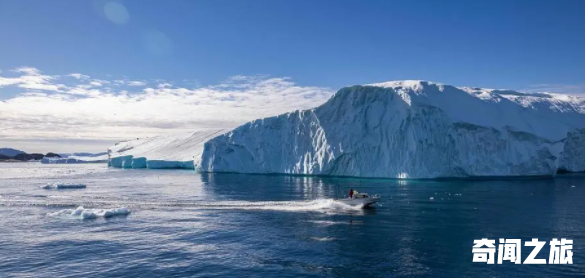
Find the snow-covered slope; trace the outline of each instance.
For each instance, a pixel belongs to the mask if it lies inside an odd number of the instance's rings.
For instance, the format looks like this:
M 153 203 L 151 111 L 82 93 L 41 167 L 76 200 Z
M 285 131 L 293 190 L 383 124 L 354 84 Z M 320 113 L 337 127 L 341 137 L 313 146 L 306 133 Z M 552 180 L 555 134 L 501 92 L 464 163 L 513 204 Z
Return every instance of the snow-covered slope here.
M 550 176 L 556 173 L 568 132 L 585 127 L 585 99 L 577 97 L 555 94 L 525 94 L 512 91 L 456 87 L 423 81 L 397 81 L 391 82 L 343 88 L 324 104 L 316 108 L 253 121 L 206 142 L 199 170 L 205 172 L 276 173 L 319 175 L 335 175 L 369 177 L 418 178 L 491 176 Z M 565 150 L 566 161 L 579 161 L 569 163 L 582 163 L 584 158 Z
M 203 148 L 203 144 L 208 140 L 225 132 L 227 130 L 219 129 L 213 129 L 194 132 L 145 138 L 140 138 L 133 140 L 120 142 L 108 149 L 109 161 L 109 166 L 120 168 L 140 168 L 163 169 L 175 168 L 180 169 L 194 169 L 194 163 L 199 164 L 200 159 Z

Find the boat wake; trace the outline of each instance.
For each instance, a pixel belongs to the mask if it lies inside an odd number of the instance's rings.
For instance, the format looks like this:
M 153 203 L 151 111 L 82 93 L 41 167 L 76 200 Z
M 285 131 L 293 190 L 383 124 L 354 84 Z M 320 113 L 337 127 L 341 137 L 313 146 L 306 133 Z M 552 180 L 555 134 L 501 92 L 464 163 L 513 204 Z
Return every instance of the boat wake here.
M 242 201 L 225 201 L 214 203 L 207 203 L 205 205 L 211 208 L 222 209 L 233 209 L 256 210 L 294 211 L 346 211 L 361 210 L 363 206 L 354 206 L 348 205 L 338 202 L 333 199 L 316 199 L 318 200 L 304 201 L 260 201 L 256 202 Z
M 309 212 L 314 211 L 328 213 L 361 211 L 362 206 L 354 206 L 342 203 L 332 199 L 303 200 L 297 201 L 238 201 L 234 200 L 222 201 L 163 201 L 151 199 L 138 200 L 121 197 L 87 196 L 56 196 L 48 195 L 46 196 L 3 196 L 0 200 L 0 206 L 35 206 L 58 207 L 75 207 L 82 206 L 88 208 L 115 207 L 123 207 L 135 209 L 155 209 L 174 208 L 189 209 L 212 210 L 249 210 L 272 211 Z

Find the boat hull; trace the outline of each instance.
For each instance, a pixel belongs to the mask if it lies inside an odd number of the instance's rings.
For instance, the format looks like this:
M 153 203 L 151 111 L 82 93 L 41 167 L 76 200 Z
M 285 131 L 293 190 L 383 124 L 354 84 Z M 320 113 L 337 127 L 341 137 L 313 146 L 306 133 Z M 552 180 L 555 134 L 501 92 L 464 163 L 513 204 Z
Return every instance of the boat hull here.
M 338 199 L 337 201 L 344 204 L 352 206 L 359 206 L 366 207 L 370 206 L 379 201 L 379 197 L 369 197 L 367 198 L 350 198 Z

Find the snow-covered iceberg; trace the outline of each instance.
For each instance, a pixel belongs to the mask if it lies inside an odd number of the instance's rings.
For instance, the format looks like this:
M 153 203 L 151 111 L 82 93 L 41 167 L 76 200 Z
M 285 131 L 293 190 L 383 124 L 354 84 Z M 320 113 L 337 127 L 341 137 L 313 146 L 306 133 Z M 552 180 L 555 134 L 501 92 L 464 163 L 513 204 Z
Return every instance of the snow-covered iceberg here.
M 73 164 L 96 163 L 108 163 L 108 154 L 102 154 L 95 156 L 79 156 L 73 155 L 65 157 L 45 157 L 41 159 L 41 163 L 46 164 Z
M 120 142 L 108 149 L 109 161 L 109 166 L 119 168 L 131 168 L 135 169 L 139 168 L 160 169 L 195 169 L 195 164 L 199 165 L 204 143 L 214 137 L 222 134 L 228 130 L 221 129 L 211 129 L 199 131 L 179 134 L 142 138 Z
M 205 172 L 272 173 L 398 178 L 483 177 L 506 176 L 554 176 L 560 164 L 571 170 L 580 170 L 585 162 L 582 131 L 574 131 L 585 127 L 585 98 L 549 93 L 526 94 L 513 91 L 458 87 L 422 81 L 395 81 L 383 83 L 343 88 L 324 104 L 314 109 L 293 112 L 250 122 L 206 142 L 198 170 Z

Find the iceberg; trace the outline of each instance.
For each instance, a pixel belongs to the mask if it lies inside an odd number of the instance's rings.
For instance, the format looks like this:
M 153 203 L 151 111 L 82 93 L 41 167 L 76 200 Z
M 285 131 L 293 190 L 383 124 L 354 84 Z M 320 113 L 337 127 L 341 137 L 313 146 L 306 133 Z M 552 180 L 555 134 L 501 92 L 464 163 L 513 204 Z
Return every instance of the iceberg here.
M 144 168 L 153 169 L 195 169 L 195 165 L 200 164 L 204 143 L 213 137 L 218 136 L 227 131 L 223 129 L 211 129 L 192 132 L 145 138 L 141 138 L 120 142 L 108 149 L 108 162 L 109 166 L 117 168 L 136 169 Z
M 554 176 L 560 167 L 569 171 L 582 171 L 585 167 L 584 143 L 585 139 L 585 98 L 551 93 L 521 93 L 516 91 L 459 87 L 424 81 L 408 80 L 347 87 L 339 90 L 325 103 L 313 109 L 297 111 L 250 122 L 208 140 L 204 145 L 200 163 L 195 163 L 195 168 L 201 172 L 272 173 L 308 175 L 327 175 L 384 178 L 413 178 Z M 121 161 L 125 165 L 129 162 Z
M 73 155 L 65 157 L 45 157 L 41 159 L 41 163 L 46 164 L 73 164 L 96 163 L 108 163 L 108 158 L 107 154 L 101 154 L 96 156 L 81 156 Z
M 47 212 L 47 216 L 52 217 L 71 217 L 81 219 L 95 219 L 99 217 L 106 218 L 117 216 L 124 216 L 130 214 L 131 212 L 130 210 L 124 207 L 108 209 L 86 209 L 82 206 L 77 207 L 79 208 L 73 209 L 64 209 L 56 212 L 48 213 Z

